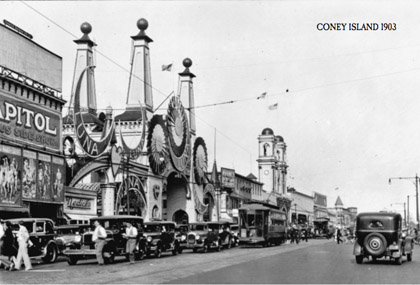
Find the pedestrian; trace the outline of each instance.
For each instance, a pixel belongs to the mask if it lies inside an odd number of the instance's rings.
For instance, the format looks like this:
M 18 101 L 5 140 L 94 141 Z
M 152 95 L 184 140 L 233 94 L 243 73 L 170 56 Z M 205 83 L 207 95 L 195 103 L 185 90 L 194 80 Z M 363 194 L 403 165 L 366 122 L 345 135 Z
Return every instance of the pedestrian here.
M 1 253 L 2 255 L 1 250 L 3 246 L 3 242 L 5 233 L 5 221 L 1 219 L 0 220 L 0 255 Z
M 138 231 L 136 227 L 133 226 L 131 222 L 127 222 L 127 224 L 125 236 L 127 238 L 126 249 L 126 254 L 127 252 L 129 258 L 130 264 L 134 264 L 135 262 L 134 252 L 137 242 Z
M 304 232 L 304 238 L 307 243 L 308 241 L 308 237 L 309 233 L 308 235 L 308 229 L 305 229 Z
M 337 244 L 340 244 L 341 238 L 341 232 L 339 228 L 337 228 L 336 234 Z
M 20 270 L 21 265 L 22 261 L 22 259 L 25 265 L 25 271 L 31 270 L 32 268 L 31 262 L 28 253 L 28 245 L 29 237 L 30 237 L 27 229 L 24 225 L 24 221 L 19 221 L 19 231 L 16 232 L 18 244 L 18 252 L 16 260 L 14 264 L 16 270 Z
M 94 220 L 95 229 L 92 237 L 92 241 L 96 243 L 95 247 L 96 249 L 96 256 L 98 263 L 100 266 L 104 265 L 104 261 L 102 253 L 103 249 L 105 245 L 105 240 L 107 236 L 105 229 L 102 226 L 98 220 Z
M 12 229 L 12 225 L 10 221 L 6 221 L 5 225 L 4 223 L 4 228 L 3 245 L 1 249 L 1 255 L 0 259 L 2 264 L 6 270 L 8 269 L 13 270 L 18 250 L 16 246 L 15 236 L 13 234 Z

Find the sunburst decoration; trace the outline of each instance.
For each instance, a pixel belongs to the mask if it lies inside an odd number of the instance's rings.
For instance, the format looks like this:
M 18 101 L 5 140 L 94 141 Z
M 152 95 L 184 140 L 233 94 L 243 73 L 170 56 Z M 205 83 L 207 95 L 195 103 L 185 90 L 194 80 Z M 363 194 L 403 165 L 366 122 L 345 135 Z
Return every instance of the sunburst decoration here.
M 167 121 L 169 140 L 169 144 L 174 153 L 177 157 L 181 157 L 183 155 L 185 150 L 188 131 L 188 121 L 186 113 L 181 101 L 178 96 L 173 96 L 170 101 L 167 116 Z
M 205 171 L 207 171 L 208 164 L 207 153 L 206 145 L 203 138 L 199 137 L 195 140 L 194 145 L 193 151 L 194 163 L 194 172 L 196 183 L 199 185 L 203 184 L 204 180 Z
M 164 171 L 166 164 L 166 157 L 168 157 L 168 146 L 166 138 L 168 137 L 168 134 L 163 117 L 162 115 L 154 115 L 151 120 L 148 134 L 147 143 L 148 157 L 150 166 L 154 174 L 160 175 Z

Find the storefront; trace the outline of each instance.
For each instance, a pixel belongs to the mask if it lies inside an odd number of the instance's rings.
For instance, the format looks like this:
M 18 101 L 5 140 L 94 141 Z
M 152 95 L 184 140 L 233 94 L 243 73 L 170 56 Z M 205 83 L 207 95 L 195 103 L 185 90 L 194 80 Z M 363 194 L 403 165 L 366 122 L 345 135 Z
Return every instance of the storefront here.
M 84 189 L 70 187 L 66 187 L 65 197 L 64 204 L 64 215 L 65 219 L 67 219 L 69 224 L 88 224 L 91 217 L 97 217 L 97 191 L 91 191 Z

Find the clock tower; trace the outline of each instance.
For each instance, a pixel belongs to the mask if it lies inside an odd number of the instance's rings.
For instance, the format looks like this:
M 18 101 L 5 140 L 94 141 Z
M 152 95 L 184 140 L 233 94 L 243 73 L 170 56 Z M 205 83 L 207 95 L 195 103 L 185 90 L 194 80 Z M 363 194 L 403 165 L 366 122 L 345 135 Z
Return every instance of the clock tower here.
M 264 184 L 264 189 L 269 193 L 276 192 L 274 193 L 285 194 L 286 192 L 286 183 L 287 165 L 285 161 L 286 155 L 286 144 L 281 136 L 275 136 L 273 130 L 266 127 L 258 138 L 259 144 L 259 157 L 257 161 L 259 166 L 259 181 Z

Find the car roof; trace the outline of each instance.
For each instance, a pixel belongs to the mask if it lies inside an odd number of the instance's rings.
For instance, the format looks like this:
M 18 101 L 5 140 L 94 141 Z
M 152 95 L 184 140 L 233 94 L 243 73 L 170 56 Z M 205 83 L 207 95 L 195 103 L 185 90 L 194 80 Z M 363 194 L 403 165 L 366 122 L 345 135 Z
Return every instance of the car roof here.
M 83 227 L 91 227 L 91 225 L 87 224 L 69 224 L 65 225 L 55 226 L 54 229 L 77 229 Z
M 193 223 L 189 223 L 189 225 L 207 225 L 207 222 L 191 222 Z
M 130 219 L 143 220 L 143 218 L 139 216 L 127 215 L 110 215 L 108 216 L 103 216 L 91 218 L 90 220 L 100 220 L 98 221 L 107 220 L 117 220 Z
M 359 213 L 357 216 L 357 218 L 361 219 L 368 218 L 366 219 L 373 218 L 391 218 L 400 217 L 402 216 L 398 213 L 382 212 L 366 212 L 364 213 Z
M 21 221 L 26 222 L 43 221 L 48 221 L 52 223 L 54 223 L 53 220 L 52 220 L 48 218 L 14 218 L 16 219 L 11 219 L 5 220 L 11 222 L 12 224 L 16 224 L 20 222 Z
M 171 221 L 151 221 L 143 223 L 146 225 L 156 225 L 169 224 L 176 225 L 176 223 Z

